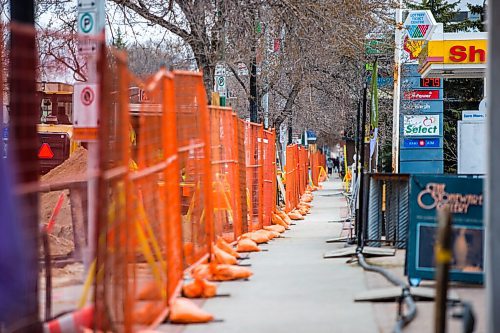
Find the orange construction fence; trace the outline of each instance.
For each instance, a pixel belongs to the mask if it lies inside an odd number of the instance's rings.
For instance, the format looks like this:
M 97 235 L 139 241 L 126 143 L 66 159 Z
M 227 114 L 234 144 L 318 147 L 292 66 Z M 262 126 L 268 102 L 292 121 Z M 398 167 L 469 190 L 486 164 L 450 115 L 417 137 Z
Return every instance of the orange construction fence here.
M 325 180 L 327 174 L 326 171 L 326 157 L 321 151 L 317 150 L 310 150 L 309 155 L 311 175 L 311 181 L 313 186 L 319 186 L 320 182 Z
M 294 144 L 286 147 L 286 160 L 285 169 L 286 173 L 285 180 L 285 211 L 289 212 L 293 210 L 299 205 L 301 196 L 305 193 L 308 188 L 314 189 L 320 185 L 318 184 L 326 179 L 326 171 L 325 173 L 326 160 L 325 155 L 319 151 L 310 152 L 304 147 Z M 312 179 L 312 184 L 309 184 L 309 179 Z M 308 175 L 310 171 L 312 175 Z
M 137 78 L 128 70 L 125 54 L 113 53 L 104 76 L 101 120 L 99 130 L 99 153 L 96 260 L 90 272 L 94 287 L 95 325 L 100 331 L 133 332 L 154 326 L 162 321 L 168 313 L 170 302 L 179 295 L 184 273 L 198 264 L 211 259 L 212 246 L 219 235 L 230 243 L 246 232 L 269 226 L 277 204 L 276 153 L 276 135 L 274 129 L 264 130 L 262 125 L 243 121 L 228 107 L 208 106 L 201 74 L 181 71 L 172 72 L 161 70 L 144 81 Z M 139 86 L 148 98 L 140 103 L 130 97 L 130 86 Z M 306 188 L 305 178 L 301 177 L 301 190 Z
M 248 208 L 248 230 L 251 231 L 257 230 L 263 228 L 264 210 L 264 162 L 263 125 L 247 122 L 245 124 L 245 142 L 246 164 L 246 177 L 247 187 L 246 185 Z
M 263 225 L 267 226 L 271 225 L 272 214 L 274 213 L 276 205 L 277 190 L 276 167 L 276 147 L 275 143 L 276 139 L 276 134 L 274 130 L 264 130 L 263 135 L 263 170 L 264 174 L 263 183 Z

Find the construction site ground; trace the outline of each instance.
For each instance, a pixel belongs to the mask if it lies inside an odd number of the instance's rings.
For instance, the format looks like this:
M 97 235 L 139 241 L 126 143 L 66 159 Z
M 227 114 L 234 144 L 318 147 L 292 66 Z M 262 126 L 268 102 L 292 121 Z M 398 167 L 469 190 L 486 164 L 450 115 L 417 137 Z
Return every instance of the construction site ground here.
M 274 240 L 260 247 L 269 251 L 251 254 L 251 259 L 243 261 L 250 264 L 254 275 L 247 281 L 221 282 L 218 292 L 222 296 L 199 302 L 204 309 L 214 314 L 216 321 L 208 324 L 192 325 L 182 325 L 164 324 L 157 329 L 161 332 L 211 333 L 296 332 L 334 332 L 338 333 L 391 332 L 396 321 L 398 305 L 394 302 L 382 303 L 354 302 L 354 297 L 363 291 L 392 286 L 383 277 L 376 273 L 366 272 L 356 263 L 347 263 L 348 258 L 324 259 L 323 254 L 328 251 L 344 247 L 345 243 L 325 243 L 327 239 L 345 234 L 342 223 L 329 223 L 347 215 L 346 201 L 341 194 L 342 184 L 339 178 L 331 176 L 329 181 L 323 183 L 323 189 L 315 192 L 312 211 L 303 221 L 299 221 L 285 234 L 285 238 Z M 476 332 L 484 332 L 484 287 L 453 284 L 451 288 L 461 299 L 472 303 L 476 316 Z M 433 332 L 433 318 L 434 302 L 417 302 L 417 316 L 403 332 L 411 333 Z M 394 257 L 368 258 L 370 264 L 382 266 L 403 279 L 405 251 L 399 249 Z M 461 332 L 461 321 L 452 318 L 452 313 L 457 311 L 449 311 L 449 332 Z M 421 285 L 433 287 L 433 282 L 425 282 Z

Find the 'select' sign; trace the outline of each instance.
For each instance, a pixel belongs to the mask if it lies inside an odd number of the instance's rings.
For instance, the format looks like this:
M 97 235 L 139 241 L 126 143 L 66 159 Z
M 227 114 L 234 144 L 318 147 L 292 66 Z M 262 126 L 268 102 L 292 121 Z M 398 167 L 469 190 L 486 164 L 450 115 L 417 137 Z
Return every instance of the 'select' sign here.
M 440 136 L 440 115 L 404 115 L 404 136 Z

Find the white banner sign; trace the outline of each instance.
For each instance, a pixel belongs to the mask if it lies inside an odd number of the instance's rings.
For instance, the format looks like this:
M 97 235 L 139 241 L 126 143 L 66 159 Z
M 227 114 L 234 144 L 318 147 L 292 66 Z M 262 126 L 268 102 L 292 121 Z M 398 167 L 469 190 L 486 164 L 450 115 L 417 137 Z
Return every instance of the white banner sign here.
M 404 115 L 404 136 L 440 136 L 440 115 Z

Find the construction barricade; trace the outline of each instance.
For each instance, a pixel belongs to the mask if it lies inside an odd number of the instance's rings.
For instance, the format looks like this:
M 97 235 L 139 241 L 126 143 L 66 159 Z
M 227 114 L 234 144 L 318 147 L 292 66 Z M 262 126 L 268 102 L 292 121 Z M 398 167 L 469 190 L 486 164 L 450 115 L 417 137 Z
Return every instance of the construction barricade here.
M 210 159 L 210 131 L 208 106 L 201 73 L 183 72 L 174 72 L 176 113 L 177 119 L 177 140 L 180 169 L 182 228 L 185 264 L 189 266 L 200 260 L 209 253 L 214 239 L 212 207 L 212 173 Z
M 222 237 L 228 242 L 232 242 L 243 233 L 242 221 L 243 221 L 241 205 L 240 182 L 239 144 L 238 140 L 243 138 L 238 135 L 238 125 L 237 118 L 230 108 L 211 106 L 210 111 L 211 167 L 212 168 L 214 221 L 214 230 L 216 235 Z
M 299 190 L 299 184 L 298 167 L 299 163 L 298 159 L 299 151 L 297 145 L 290 145 L 286 147 L 286 163 L 285 167 L 286 171 L 286 176 L 285 180 L 286 184 L 285 191 L 285 208 L 286 212 L 292 211 L 298 204 L 300 195 Z
M 276 172 L 276 147 L 275 143 L 276 139 L 276 135 L 274 130 L 264 130 L 263 135 L 263 159 L 264 163 L 263 168 L 264 175 L 263 184 L 263 226 L 267 226 L 271 225 L 272 215 L 276 206 L 277 185 Z
M 96 261 L 92 268 L 95 278 L 95 313 L 96 327 L 104 331 L 132 332 L 160 320 L 182 277 L 182 234 L 180 217 L 179 170 L 176 133 L 176 119 L 172 76 L 165 71 L 160 71 L 147 82 L 138 81 L 128 71 L 122 55 L 113 58 L 116 72 L 105 76 L 102 113 L 99 134 L 100 141 L 97 218 L 97 250 Z M 148 95 L 149 103 L 137 105 L 129 104 L 129 87 L 132 83 L 141 86 Z
M 263 125 L 247 122 L 245 124 L 245 141 L 246 171 L 248 214 L 248 230 L 251 231 L 258 230 L 263 228 L 263 214 L 264 210 L 263 201 L 263 196 L 264 190 L 263 186 L 264 174 L 263 167 L 264 163 L 263 159 L 264 155 L 263 146 Z

